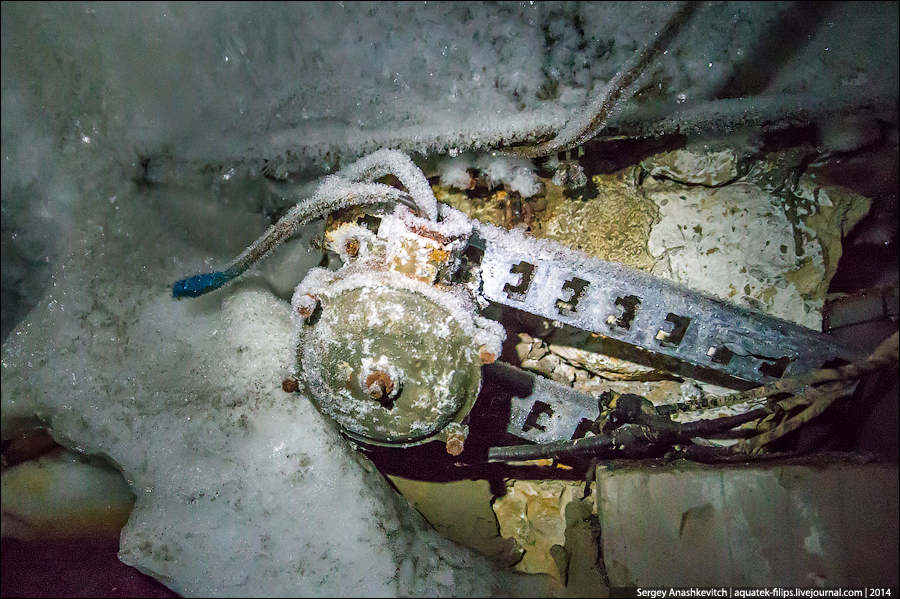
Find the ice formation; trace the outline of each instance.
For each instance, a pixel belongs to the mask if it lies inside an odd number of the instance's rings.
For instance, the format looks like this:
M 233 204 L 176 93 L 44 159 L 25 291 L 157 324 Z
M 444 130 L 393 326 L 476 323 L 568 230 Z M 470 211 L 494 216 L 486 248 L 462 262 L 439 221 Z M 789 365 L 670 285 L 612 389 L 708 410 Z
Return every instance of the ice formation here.
M 492 148 L 547 139 L 558 133 L 662 26 L 672 10 L 667 3 L 172 3 L 2 3 L 2 131 L 3 305 L 2 402 L 4 436 L 19 423 L 38 418 L 73 451 L 107 456 L 119 467 L 139 499 L 122 539 L 122 557 L 187 595 L 304 594 L 336 595 L 540 593 L 435 537 L 348 448 L 308 403 L 280 391 L 290 330 L 285 293 L 303 273 L 267 275 L 272 260 L 227 290 L 190 303 L 171 300 L 169 284 L 183 275 L 219 268 L 265 231 L 270 216 L 301 199 L 276 197 L 252 181 L 260 175 L 310 181 L 385 147 L 425 156 L 487 153 Z M 742 109 L 750 119 L 784 110 L 786 93 L 815 108 L 832 97 L 854 100 L 897 93 L 897 6 L 891 3 L 833 5 L 765 87 L 743 87 L 744 99 L 718 94 L 731 79 L 753 68 L 757 48 L 790 21 L 794 4 L 723 2 L 703 4 L 638 86 L 634 109 L 625 106 L 610 122 L 637 123 L 643 132 L 731 128 Z M 526 194 L 527 172 L 495 176 Z M 709 98 L 720 102 L 704 113 Z
M 537 195 L 541 190 L 539 179 L 530 160 L 513 157 L 486 155 L 476 157 L 468 153 L 458 156 L 445 158 L 438 164 L 438 172 L 442 184 L 461 190 L 465 190 L 475 185 L 471 171 L 482 177 L 491 189 L 503 186 L 525 198 Z
M 37 415 L 58 441 L 78 452 L 104 456 L 119 468 L 138 500 L 121 537 L 120 559 L 150 574 L 185 596 L 311 595 L 332 596 L 543 594 L 553 588 L 517 577 L 437 535 L 365 459 L 359 457 L 304 396 L 283 392 L 280 381 L 289 373 L 292 358 L 290 304 L 274 296 L 262 275 L 246 276 L 228 292 L 187 302 L 171 300 L 168 283 L 202 252 L 190 222 L 172 228 L 166 220 L 173 204 L 186 198 L 164 190 L 146 192 L 132 191 L 89 211 L 92 216 L 73 222 L 72 234 L 79 241 L 54 276 L 51 292 L 10 337 L 3 349 L 3 437 Z M 236 248 L 219 248 L 219 255 Z

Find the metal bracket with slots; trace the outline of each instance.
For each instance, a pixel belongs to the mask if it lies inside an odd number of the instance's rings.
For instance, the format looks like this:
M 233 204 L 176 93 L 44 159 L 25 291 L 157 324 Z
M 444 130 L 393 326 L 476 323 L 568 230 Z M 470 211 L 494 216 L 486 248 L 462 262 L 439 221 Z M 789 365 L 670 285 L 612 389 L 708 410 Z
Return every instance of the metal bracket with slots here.
M 754 384 L 765 384 L 785 376 L 808 372 L 834 361 L 853 361 L 864 357 L 863 352 L 843 344 L 827 335 L 787 321 L 745 309 L 622 265 L 594 259 L 550 241 L 531 238 L 517 231 L 510 232 L 487 224 L 476 224 L 477 244 L 485 249 L 481 260 L 482 294 L 485 299 L 620 341 L 642 349 Z

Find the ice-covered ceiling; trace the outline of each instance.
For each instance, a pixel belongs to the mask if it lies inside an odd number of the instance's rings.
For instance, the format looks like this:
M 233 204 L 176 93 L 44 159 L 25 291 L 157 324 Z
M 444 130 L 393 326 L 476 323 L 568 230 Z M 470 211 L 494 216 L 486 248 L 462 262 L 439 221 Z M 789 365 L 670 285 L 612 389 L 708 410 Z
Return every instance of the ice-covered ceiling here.
M 34 174 L 35 137 L 58 148 L 65 140 L 90 138 L 122 161 L 168 157 L 213 165 L 241 161 L 293 159 L 300 167 L 388 146 L 428 152 L 495 146 L 555 130 L 597 93 L 637 49 L 648 43 L 676 8 L 667 2 L 307 3 L 3 3 L 3 149 L 11 180 Z M 704 2 L 641 82 L 635 102 L 648 117 L 660 118 L 729 98 L 756 97 L 815 106 L 830 100 L 853 103 L 896 94 L 898 79 L 897 5 L 893 3 Z
M 28 296 L 41 286 L 26 273 L 49 256 L 65 230 L 66 206 L 88 189 L 108 191 L 106 182 L 120 177 L 182 184 L 198 174 L 217 175 L 239 172 L 316 175 L 384 146 L 429 155 L 488 149 L 549 138 L 585 109 L 636 51 L 650 42 L 678 7 L 666 2 L 333 3 L 58 3 L 4 2 L 2 6 L 2 177 L 5 335 L 9 331 L 8 298 Z M 703 2 L 611 116 L 609 132 L 633 135 L 680 131 L 722 134 L 797 119 L 839 120 L 855 110 L 896 110 L 898 79 L 898 8 L 896 3 Z

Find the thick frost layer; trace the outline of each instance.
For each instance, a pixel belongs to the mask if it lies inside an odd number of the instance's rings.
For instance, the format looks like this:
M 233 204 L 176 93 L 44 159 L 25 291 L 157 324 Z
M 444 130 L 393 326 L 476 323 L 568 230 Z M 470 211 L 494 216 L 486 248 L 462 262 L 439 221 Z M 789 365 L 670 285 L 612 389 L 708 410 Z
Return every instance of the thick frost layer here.
M 221 186 L 245 173 L 321 175 L 364 155 L 387 147 L 427 154 L 479 151 L 552 137 L 588 103 L 663 24 L 673 7 L 663 2 L 338 4 L 334 3 L 2 3 L 2 151 L 4 333 L 23 315 L 9 306 L 34 306 L 46 283 L 48 261 L 67 251 L 69 204 L 84 187 L 102 191 L 107 199 L 117 195 L 106 177 L 114 172 L 143 181 Z M 833 117 L 864 99 L 889 95 L 895 108 L 898 71 L 896 3 L 836 3 L 809 15 L 806 3 L 706 2 L 640 82 L 637 96 L 609 121 L 643 135 L 701 130 L 728 133 L 740 124 L 757 129 L 770 117 L 801 108 L 814 116 L 837 105 Z M 260 197 L 246 194 L 229 198 L 259 210 Z
M 196 161 L 197 166 L 268 161 L 267 168 L 332 166 L 387 146 L 428 153 L 503 145 L 559 130 L 658 32 L 674 8 L 668 3 L 473 3 L 295 3 L 291 5 L 182 3 L 3 3 L 3 111 L 15 105 L 41 119 L 42 127 L 24 137 L 35 143 L 18 150 L 4 169 L 41 170 L 37 157 L 63 136 L 100 145 L 111 158 L 139 169 L 144 158 L 151 177 L 165 178 L 167 165 Z M 840 4 L 828 15 L 806 15 L 793 4 L 724 2 L 703 4 L 639 85 L 648 90 L 645 100 L 689 104 L 719 97 L 729 84 L 737 95 L 797 93 L 825 96 L 841 87 L 871 94 L 876 87 L 897 94 L 896 9 Z M 791 61 L 778 63 L 779 54 L 760 54 L 772 48 L 775 38 Z
M 470 170 L 478 171 L 491 188 L 506 185 L 510 190 L 518 193 L 525 198 L 536 195 L 541 192 L 541 186 L 533 165 L 530 160 L 521 158 L 487 155 L 476 157 L 468 153 L 455 157 L 446 158 L 439 163 L 438 169 L 442 184 L 463 190 L 469 189 L 473 182 Z
M 82 452 L 105 455 L 120 467 L 138 500 L 121 539 L 121 558 L 187 596 L 314 596 L 481 595 L 535 593 L 519 579 L 439 537 L 332 428 L 303 395 L 282 392 L 281 381 L 290 371 L 290 305 L 271 294 L 262 275 L 250 275 L 229 290 L 191 301 L 172 300 L 165 283 L 203 259 L 195 231 L 204 223 L 186 220 L 173 227 L 172 213 L 184 198 L 170 192 L 122 194 L 114 204 L 87 200 L 73 204 L 72 233 L 77 242 L 54 276 L 50 294 L 7 340 L 2 349 L 2 421 L 4 437 L 22 421 L 37 415 L 59 441 Z M 260 232 L 259 225 L 248 231 L 219 230 L 226 242 L 211 253 L 210 260 L 220 260 Z M 224 208 L 216 222 L 230 222 Z
M 225 189 L 243 172 L 332 171 L 358 157 L 388 147 L 429 154 L 487 149 L 555 134 L 658 29 L 671 7 L 662 3 L 293 3 L 3 3 L 2 8 L 2 175 L 4 331 L 11 302 L 34 306 L 47 283 L 50 295 L 3 347 L 3 427 L 16 415 L 43 417 L 61 439 L 118 460 L 140 498 L 136 516 L 125 538 L 127 556 L 197 594 L 345 592 L 341 579 L 370 582 L 356 593 L 488 594 L 492 574 L 454 575 L 426 534 L 377 530 L 377 500 L 348 505 L 342 496 L 345 483 L 369 481 L 342 444 L 329 445 L 328 462 L 317 453 L 333 436 L 303 400 L 277 400 L 281 360 L 283 306 L 261 290 L 266 279 L 248 276 L 236 289 L 190 303 L 172 303 L 165 285 L 188 272 L 207 271 L 240 252 L 264 230 L 259 214 L 266 201 L 260 195 Z M 637 100 L 676 102 L 685 107 L 717 96 L 733 79 L 746 105 L 787 92 L 829 99 L 833 92 L 856 97 L 897 89 L 897 9 L 895 3 L 835 4 L 809 35 L 794 35 L 790 11 L 804 3 L 708 3 L 654 68 Z M 123 180 L 213 184 L 216 202 L 197 194 L 134 197 Z M 772 49 L 773 32 L 790 43 L 787 63 L 759 61 L 759 49 Z M 276 587 L 262 590 L 236 566 L 241 559 L 261 568 Z M 332 511 L 314 512 L 300 489 L 351 514 L 343 520 Z M 321 531 L 334 529 L 363 540 L 362 546 L 321 540 Z M 279 514 L 277 530 L 267 538 L 256 529 L 266 515 Z M 719 113 L 705 117 L 720 130 L 734 125 Z M 314 472 L 286 481 L 281 473 L 304 473 L 304 452 Z M 750 75 L 769 72 L 774 78 L 744 85 Z M 375 561 L 361 565 L 351 555 L 357 548 Z M 257 473 L 249 457 L 271 458 Z M 380 549 L 366 549 L 372 538 L 389 539 Z M 663 124 L 677 132 L 684 116 Z M 188 540 L 190 528 L 206 531 Z

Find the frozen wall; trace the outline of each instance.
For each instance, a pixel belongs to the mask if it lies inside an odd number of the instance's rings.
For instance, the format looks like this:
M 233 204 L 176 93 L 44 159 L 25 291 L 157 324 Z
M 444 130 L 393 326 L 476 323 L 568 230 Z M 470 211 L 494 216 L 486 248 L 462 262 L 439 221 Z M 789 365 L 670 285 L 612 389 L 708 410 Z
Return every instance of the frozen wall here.
M 12 120 L 10 135 L 27 119 L 53 140 L 91 138 L 126 165 L 136 158 L 191 160 L 215 166 L 234 161 L 281 160 L 290 151 L 302 167 L 395 144 L 429 151 L 475 147 L 521 138 L 530 131 L 554 129 L 604 84 L 639 46 L 645 45 L 673 11 L 669 3 L 349 3 L 292 3 L 288 4 L 178 3 L 5 3 L 3 10 L 3 67 L 4 114 Z M 894 91 L 897 77 L 896 7 L 877 7 L 879 3 L 804 7 L 805 3 L 721 3 L 704 4 L 643 82 L 642 104 L 666 101 L 688 104 L 743 95 L 797 93 L 827 95 L 843 88 L 863 88 L 867 95 Z M 35 168 L 23 155 L 11 165 Z
M 66 445 L 114 458 L 133 485 L 143 517 L 130 522 L 122 555 L 186 593 L 346 592 L 345 579 L 370 594 L 521 592 L 514 582 L 434 539 L 363 467 L 314 411 L 271 396 L 287 363 L 285 316 L 272 279 L 250 279 L 228 296 L 197 304 L 171 301 L 168 287 L 176 278 L 226 262 L 264 228 L 269 195 L 245 176 L 297 174 L 307 180 L 382 146 L 433 156 L 481 151 L 557 131 L 663 23 L 673 7 L 666 3 L 172 3 L 2 3 L 2 273 L 4 430 L 19 416 L 38 415 Z M 640 91 L 624 112 L 660 114 L 739 96 L 809 98 L 897 96 L 897 4 L 830 4 L 811 13 L 799 3 L 725 3 L 706 3 L 639 85 Z M 332 523 L 325 512 L 307 516 L 308 493 L 319 493 L 323 504 L 336 503 L 349 480 L 359 501 L 345 504 L 343 537 L 377 555 L 378 570 L 335 550 L 305 571 L 280 569 L 284 562 L 305 563 L 304 543 L 313 543 Z M 267 540 L 248 533 L 265 513 L 278 513 L 277 528 L 296 518 L 297 526 Z M 311 454 L 321 472 L 289 481 L 280 469 L 303 472 L 302 453 Z M 278 588 L 261 587 L 241 555 L 255 556 L 254 575 L 277 571 Z M 233 523 L 201 538 L 182 535 L 220 521 Z M 220 586 L 208 586 L 196 572 L 221 572 Z M 327 573 L 340 569 L 353 575 L 316 586 Z M 239 426 L 243 409 L 257 433 L 248 437 Z M 160 547 L 178 548 L 191 558 L 170 560 Z M 716 134 L 740 124 L 724 114 Z M 210 506 L 216 490 L 230 507 Z
M 73 197 L 94 189 L 105 199 L 116 194 L 115 182 L 125 178 L 206 185 L 223 175 L 264 172 L 280 176 L 296 171 L 314 176 L 367 152 L 387 146 L 431 154 L 491 148 L 559 130 L 662 25 L 674 6 L 657 2 L 511 3 L 27 3 L 5 2 L 2 6 L 2 151 L 4 337 L 22 314 L 15 309 L 21 299 L 31 306 L 47 283 L 40 266 L 65 237 L 66 207 Z M 895 107 L 898 78 L 897 3 L 797 3 L 726 2 L 702 4 L 668 50 L 637 85 L 637 97 L 622 108 L 649 131 L 691 129 L 684 122 L 697 119 L 720 134 L 735 128 L 743 111 L 776 113 L 800 106 L 825 112 L 829 104 L 855 104 L 887 96 Z M 712 113 L 703 110 L 718 100 Z

